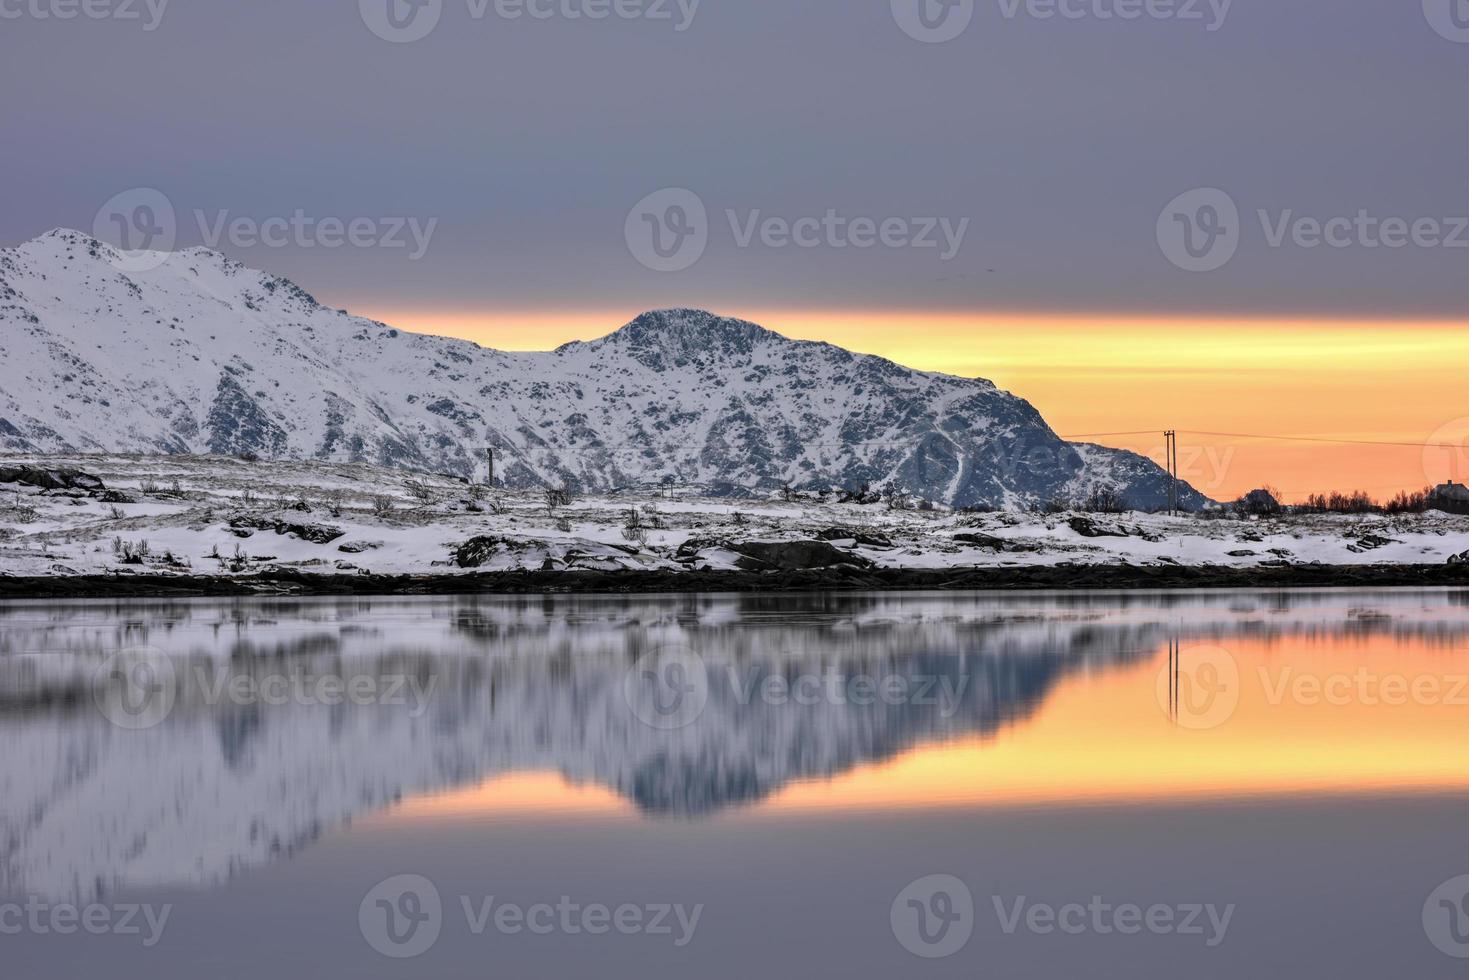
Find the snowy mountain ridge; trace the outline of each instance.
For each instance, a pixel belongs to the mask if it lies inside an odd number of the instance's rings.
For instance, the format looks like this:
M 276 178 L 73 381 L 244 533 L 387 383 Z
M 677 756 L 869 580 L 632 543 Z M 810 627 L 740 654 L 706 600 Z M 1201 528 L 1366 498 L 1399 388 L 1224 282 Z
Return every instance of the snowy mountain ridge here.
M 723 495 L 765 494 L 787 484 L 797 488 L 870 487 L 900 490 L 953 506 L 1017 506 L 1083 498 L 1098 488 L 1116 491 L 1135 507 L 1157 507 L 1166 501 L 1167 476 L 1155 463 L 1134 453 L 1062 441 L 1030 404 L 986 381 L 924 372 L 820 342 L 794 341 L 752 323 L 693 310 L 648 312 L 609 336 L 544 352 L 502 352 L 460 340 L 417 334 L 327 308 L 296 285 L 199 247 L 165 256 L 121 252 L 78 231 L 57 230 L 0 253 L 0 319 L 7 355 L 0 369 L 0 451 L 254 454 L 266 458 L 362 462 L 482 478 L 485 448 L 495 449 L 498 481 L 513 489 L 562 484 L 597 492 L 665 482 L 701 486 Z M 1184 486 L 1184 503 L 1198 507 L 1205 498 Z

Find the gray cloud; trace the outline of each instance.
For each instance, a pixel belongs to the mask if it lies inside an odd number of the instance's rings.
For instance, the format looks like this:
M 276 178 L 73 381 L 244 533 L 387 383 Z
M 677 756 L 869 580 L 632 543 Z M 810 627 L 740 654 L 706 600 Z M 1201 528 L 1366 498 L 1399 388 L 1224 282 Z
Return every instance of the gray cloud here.
M 180 244 L 200 244 L 194 210 L 261 220 L 274 216 L 439 218 L 431 247 L 419 262 L 390 249 L 224 246 L 226 252 L 348 305 L 475 307 L 841 306 L 1447 315 L 1459 313 L 1469 248 L 1271 247 L 1255 212 L 1442 219 L 1469 214 L 1469 139 L 1454 101 L 1469 76 L 1469 47 L 1436 34 L 1417 3 L 1326 5 L 1299 0 L 1235 0 L 1219 30 L 1202 21 L 1097 19 L 1120 0 L 1085 0 L 1082 19 L 1007 17 L 1003 0 L 978 0 L 969 28 L 946 44 L 919 43 L 900 30 L 886 0 L 704 0 L 683 32 L 676 2 L 670 19 L 472 18 L 467 0 L 445 0 L 437 29 L 417 43 L 390 44 L 372 35 L 352 2 L 192 0 L 168 5 L 154 31 L 126 19 L 39 20 L 31 11 L 57 0 L 0 0 L 0 56 L 5 89 L 0 240 L 13 244 L 59 224 L 90 229 L 97 208 L 120 190 L 140 185 L 164 190 L 180 211 Z M 725 211 L 796 221 L 803 217 L 971 219 L 960 254 L 943 262 L 937 249 L 738 246 Z M 1198 186 L 1225 189 L 1242 212 L 1238 254 L 1217 272 L 1187 274 L 1167 262 L 1154 236 L 1161 209 L 1178 194 Z M 637 264 L 623 238 L 632 204 L 661 187 L 689 187 L 708 205 L 711 238 L 703 258 L 681 273 L 655 273 Z

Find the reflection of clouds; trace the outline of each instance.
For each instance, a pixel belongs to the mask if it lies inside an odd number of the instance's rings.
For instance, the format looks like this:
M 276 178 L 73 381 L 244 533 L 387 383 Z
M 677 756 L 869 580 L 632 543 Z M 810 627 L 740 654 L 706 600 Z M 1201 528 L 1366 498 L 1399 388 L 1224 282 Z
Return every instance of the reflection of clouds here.
M 932 742 L 994 731 L 1029 714 L 1064 675 L 1079 669 L 1103 669 L 1149 656 L 1171 636 L 1219 642 L 1234 637 L 1385 635 L 1449 641 L 1469 634 L 1469 607 L 1462 594 L 1297 593 L 1272 595 L 1062 596 L 816 596 L 288 601 L 22 605 L 0 608 L 0 731 L 9 749 L 0 763 L 0 891 L 82 896 L 125 885 L 223 881 L 237 870 L 287 855 L 322 832 L 409 795 L 463 786 L 512 770 L 551 770 L 577 782 L 607 785 L 648 813 L 696 816 L 765 798 L 794 780 L 825 777 Z M 167 652 L 184 678 L 167 721 L 146 731 L 120 731 L 96 711 L 88 684 L 105 651 L 125 642 Z M 646 652 L 672 643 L 697 652 L 711 674 L 708 704 L 687 727 L 662 732 L 638 720 L 624 696 L 625 673 Z M 208 695 L 216 677 L 408 676 L 429 700 L 337 706 L 221 703 Z M 766 681 L 827 673 L 906 678 L 932 692 L 924 703 L 819 699 L 812 704 L 771 703 L 757 693 Z

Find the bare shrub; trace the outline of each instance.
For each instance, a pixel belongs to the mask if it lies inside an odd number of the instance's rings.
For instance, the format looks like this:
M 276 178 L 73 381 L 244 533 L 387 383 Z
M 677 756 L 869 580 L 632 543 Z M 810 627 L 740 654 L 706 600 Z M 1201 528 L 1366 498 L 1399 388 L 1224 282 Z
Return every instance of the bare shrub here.
M 152 554 L 149 542 L 145 539 L 136 542 L 126 541 L 119 537 L 114 537 L 112 545 L 113 552 L 123 564 L 136 564 L 141 565 Z
M 1096 488 L 1078 505 L 1078 509 L 1091 513 L 1120 514 L 1126 510 L 1126 502 L 1120 493 L 1112 488 Z

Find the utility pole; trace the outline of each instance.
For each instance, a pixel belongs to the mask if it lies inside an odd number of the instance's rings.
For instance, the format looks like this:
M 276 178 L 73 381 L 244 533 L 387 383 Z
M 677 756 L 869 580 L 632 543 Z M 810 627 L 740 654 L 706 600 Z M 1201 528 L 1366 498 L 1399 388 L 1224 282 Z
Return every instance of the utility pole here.
M 1170 516 L 1175 516 L 1179 505 L 1178 478 L 1177 430 L 1169 430 L 1164 433 L 1165 437 L 1165 448 L 1169 478 L 1168 496 Z

